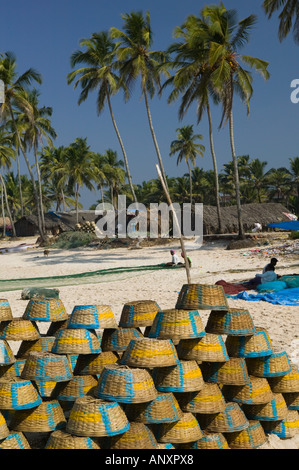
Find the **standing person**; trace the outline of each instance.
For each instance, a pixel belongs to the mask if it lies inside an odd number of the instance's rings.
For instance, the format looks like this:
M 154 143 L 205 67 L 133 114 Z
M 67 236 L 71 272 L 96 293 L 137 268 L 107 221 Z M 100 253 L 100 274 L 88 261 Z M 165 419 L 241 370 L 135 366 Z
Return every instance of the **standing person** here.
M 264 267 L 262 272 L 265 273 L 271 265 L 272 267 L 273 265 L 273 271 L 275 271 L 275 268 L 278 261 L 275 257 L 271 258 L 270 263 L 269 263 Z

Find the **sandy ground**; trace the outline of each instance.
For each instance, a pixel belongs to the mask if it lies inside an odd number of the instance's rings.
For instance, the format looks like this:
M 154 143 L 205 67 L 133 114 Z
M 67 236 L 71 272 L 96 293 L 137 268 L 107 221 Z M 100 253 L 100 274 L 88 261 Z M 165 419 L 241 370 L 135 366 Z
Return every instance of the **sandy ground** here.
M 70 274 L 94 271 L 100 269 L 129 266 L 152 265 L 170 261 L 169 249 L 173 248 L 180 253 L 180 245 L 177 240 L 172 245 L 132 249 L 122 248 L 118 249 L 96 250 L 91 248 L 68 250 L 51 249 L 48 257 L 44 256 L 42 248 L 32 248 L 19 252 L 8 252 L 0 255 L 0 279 L 29 278 Z M 174 308 L 181 286 L 187 282 L 185 269 L 175 269 L 150 272 L 145 271 L 133 276 L 129 273 L 127 278 L 122 280 L 110 279 L 101 283 L 59 287 L 60 296 L 69 314 L 75 305 L 92 304 L 109 304 L 117 320 L 119 319 L 123 305 L 128 301 L 141 300 L 155 300 L 161 308 Z M 256 250 L 262 249 L 263 253 L 256 253 L 254 248 L 238 250 L 226 250 L 227 242 L 219 241 L 205 243 L 201 246 L 192 240 L 186 241 L 186 248 L 193 261 L 191 273 L 193 283 L 212 284 L 219 280 L 230 282 L 241 282 L 252 277 L 263 268 L 272 256 L 269 252 L 272 246 L 278 247 L 287 242 L 285 239 L 272 240 L 270 246 L 257 246 Z M 249 310 L 256 327 L 266 328 L 271 339 L 275 352 L 286 351 L 292 362 L 299 366 L 299 306 L 278 306 L 265 302 L 251 302 L 229 298 L 228 302 L 231 307 L 242 307 Z M 278 274 L 290 274 L 299 273 L 299 254 L 295 253 L 281 255 L 277 249 L 279 262 L 277 268 Z M 0 292 L 0 297 L 9 299 L 14 317 L 22 317 L 28 301 L 21 299 L 21 290 L 16 291 Z M 299 448 L 299 434 L 292 439 L 283 440 L 271 435 L 268 442 L 263 448 L 274 449 Z M 10 242 L 0 241 L 0 249 L 6 246 L 15 246 L 21 243 L 35 243 L 36 239 L 28 238 Z M 200 312 L 204 325 L 207 320 L 210 312 L 202 310 Z M 39 322 L 38 326 L 42 334 L 50 325 Z M 15 353 L 18 346 L 10 343 Z

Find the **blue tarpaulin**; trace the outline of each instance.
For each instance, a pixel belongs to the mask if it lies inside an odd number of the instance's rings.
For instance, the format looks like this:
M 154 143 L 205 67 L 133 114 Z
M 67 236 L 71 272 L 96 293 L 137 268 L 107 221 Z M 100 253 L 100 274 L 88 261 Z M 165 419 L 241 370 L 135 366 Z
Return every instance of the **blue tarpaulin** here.
M 267 226 L 270 227 L 283 229 L 291 231 L 298 231 L 299 229 L 299 221 L 297 220 L 291 220 L 289 221 L 277 223 L 268 224 Z
M 255 294 L 251 294 L 246 291 L 241 292 L 234 296 L 228 295 L 227 297 L 234 299 L 238 299 L 250 301 L 264 301 L 269 302 L 276 305 L 282 305 L 299 306 L 299 288 L 291 288 L 289 289 L 284 289 L 278 292 Z

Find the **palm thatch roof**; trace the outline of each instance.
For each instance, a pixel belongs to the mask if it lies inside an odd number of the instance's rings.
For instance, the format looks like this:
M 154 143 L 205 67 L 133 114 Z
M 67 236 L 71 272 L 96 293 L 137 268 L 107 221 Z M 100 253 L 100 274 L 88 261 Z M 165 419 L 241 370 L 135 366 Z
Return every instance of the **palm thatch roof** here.
M 5 217 L 4 220 L 5 220 L 5 224 L 6 226 L 10 226 L 11 224 L 10 218 L 9 217 Z M 3 226 L 3 217 L 0 217 L 0 228 L 4 227 Z
M 244 231 L 249 232 L 253 229 L 256 223 L 260 223 L 264 231 L 269 223 L 280 222 L 291 220 L 284 214 L 290 212 L 286 207 L 281 204 L 275 203 L 261 203 L 259 204 L 248 204 L 242 205 L 242 215 Z M 229 206 L 227 207 L 221 207 L 221 214 L 223 229 L 223 233 L 238 233 L 239 229 L 238 223 L 237 206 Z M 203 234 L 207 235 L 210 234 L 216 234 L 218 230 L 218 221 L 217 210 L 215 206 L 203 206 Z

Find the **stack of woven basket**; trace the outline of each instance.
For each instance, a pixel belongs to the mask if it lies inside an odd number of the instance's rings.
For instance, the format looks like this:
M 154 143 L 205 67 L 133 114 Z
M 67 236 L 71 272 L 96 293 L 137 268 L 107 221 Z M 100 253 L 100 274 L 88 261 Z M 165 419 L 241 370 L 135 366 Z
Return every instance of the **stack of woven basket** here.
M 109 305 L 76 305 L 69 316 L 60 299 L 30 299 L 22 318 L 14 318 L 7 299 L 0 300 L 0 448 L 20 449 L 33 447 L 32 435 L 45 435 L 38 447 L 48 449 L 148 449 L 171 448 L 214 449 L 240 449 L 257 448 L 265 443 L 269 434 L 273 433 L 283 439 L 292 437 L 299 432 L 299 368 L 290 363 L 287 353 L 274 351 L 267 331 L 255 326 L 248 310 L 229 308 L 222 287 L 217 285 L 188 284 L 182 287 L 175 308 L 163 310 L 152 300 L 135 301 L 124 304 L 118 324 Z M 37 322 L 50 322 L 47 334 L 40 334 Z M 207 325 L 203 325 L 199 310 L 210 310 Z M 9 343 L 15 340 L 22 342 L 15 357 Z

